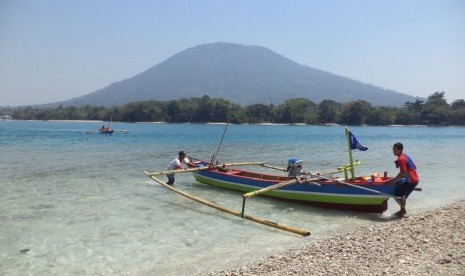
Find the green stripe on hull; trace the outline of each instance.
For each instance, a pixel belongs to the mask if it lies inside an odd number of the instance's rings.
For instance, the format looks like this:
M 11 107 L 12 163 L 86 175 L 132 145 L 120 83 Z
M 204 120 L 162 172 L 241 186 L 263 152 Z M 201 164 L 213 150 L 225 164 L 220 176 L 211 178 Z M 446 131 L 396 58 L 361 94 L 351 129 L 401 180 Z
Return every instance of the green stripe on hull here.
M 267 192 L 264 195 L 291 200 L 313 202 L 341 204 L 358 205 L 382 205 L 387 199 L 387 197 L 375 195 L 371 196 L 364 195 L 360 196 L 339 194 L 339 195 L 320 193 L 306 193 L 278 190 Z M 259 188 L 220 181 L 202 176 L 194 173 L 194 176 L 197 181 L 210 185 L 227 189 L 245 192 L 256 191 Z

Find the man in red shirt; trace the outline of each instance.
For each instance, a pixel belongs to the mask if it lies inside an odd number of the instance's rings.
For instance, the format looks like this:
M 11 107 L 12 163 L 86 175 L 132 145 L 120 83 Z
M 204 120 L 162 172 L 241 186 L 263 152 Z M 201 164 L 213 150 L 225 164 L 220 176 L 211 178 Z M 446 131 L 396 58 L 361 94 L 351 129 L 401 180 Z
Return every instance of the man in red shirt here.
M 396 166 L 400 170 L 397 176 L 393 178 L 386 183 L 391 184 L 393 183 L 400 184 L 395 191 L 395 196 L 398 198 L 394 198 L 401 208 L 395 215 L 399 217 L 404 217 L 407 213 L 405 206 L 406 204 L 406 199 L 409 195 L 414 189 L 419 182 L 419 178 L 416 171 L 416 167 L 411 158 L 405 154 L 403 154 L 403 143 L 395 143 L 393 146 L 393 154 L 399 158 L 395 162 Z

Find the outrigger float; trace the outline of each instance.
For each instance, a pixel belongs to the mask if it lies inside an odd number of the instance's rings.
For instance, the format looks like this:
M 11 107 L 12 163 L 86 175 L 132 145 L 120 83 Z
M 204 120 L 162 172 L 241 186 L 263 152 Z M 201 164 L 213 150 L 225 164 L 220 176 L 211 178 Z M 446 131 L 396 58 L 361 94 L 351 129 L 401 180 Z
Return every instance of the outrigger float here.
M 250 216 L 245 214 L 245 200 L 258 195 L 262 195 L 324 207 L 355 211 L 381 213 L 387 210 L 387 203 L 389 198 L 395 198 L 395 186 L 385 183 L 391 178 L 385 172 L 382 177 L 376 174 L 366 177 L 355 177 L 354 167 L 362 162 L 352 160 L 352 149 L 367 150 L 356 139 L 346 127 L 346 134 L 348 142 L 350 164 L 339 167 L 333 171 L 317 173 L 309 173 L 302 170 L 302 160 L 292 158 L 288 160 L 288 167 L 284 168 L 268 165 L 263 162 L 244 162 L 220 164 L 211 162 L 199 161 L 194 162 L 197 167 L 182 170 L 164 171 L 151 173 L 144 171 L 146 175 L 158 183 L 175 192 L 198 202 L 221 211 L 268 226 L 305 236 L 310 235 L 309 231 L 276 223 L 260 218 Z M 177 173 L 185 173 L 190 171 L 198 182 L 214 186 L 244 192 L 241 212 L 235 211 L 186 193 L 165 183 L 155 176 Z M 260 166 L 265 168 L 287 172 L 287 174 L 270 174 L 234 168 L 240 166 Z M 333 174 L 343 173 L 345 177 L 333 177 Z

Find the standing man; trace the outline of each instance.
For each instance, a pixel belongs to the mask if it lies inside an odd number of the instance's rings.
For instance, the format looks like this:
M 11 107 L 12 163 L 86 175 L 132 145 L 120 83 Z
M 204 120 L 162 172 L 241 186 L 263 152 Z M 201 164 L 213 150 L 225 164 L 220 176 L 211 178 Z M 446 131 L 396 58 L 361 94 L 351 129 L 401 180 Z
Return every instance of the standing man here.
M 403 144 L 398 142 L 393 145 L 393 154 L 399 158 L 395 161 L 396 167 L 400 170 L 397 176 L 388 181 L 388 185 L 394 183 L 399 184 L 395 192 L 395 196 L 398 198 L 394 198 L 401 208 L 400 211 L 396 212 L 395 215 L 401 218 L 405 216 L 407 213 L 405 206 L 406 204 L 406 200 L 409 195 L 414 189 L 419 182 L 419 178 L 416 171 L 416 167 L 414 163 L 411 158 L 407 155 L 403 153 Z
M 186 159 L 186 154 L 184 151 L 180 151 L 177 158 L 170 162 L 167 168 L 165 169 L 170 171 L 172 170 L 183 169 L 185 168 L 181 165 L 184 164 L 188 165 L 188 161 L 184 160 Z M 173 185 L 175 181 L 174 173 L 172 174 L 167 174 L 168 182 L 165 184 Z

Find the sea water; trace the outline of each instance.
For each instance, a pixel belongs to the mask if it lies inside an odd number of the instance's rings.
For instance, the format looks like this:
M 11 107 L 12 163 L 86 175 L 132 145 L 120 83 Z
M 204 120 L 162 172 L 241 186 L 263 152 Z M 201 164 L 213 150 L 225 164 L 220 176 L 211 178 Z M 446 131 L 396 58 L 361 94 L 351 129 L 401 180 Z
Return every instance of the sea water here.
M 285 168 L 288 158 L 304 159 L 304 169 L 311 172 L 334 170 L 338 166 L 348 164 L 348 151 L 343 127 L 272 125 L 228 125 L 224 141 L 219 144 L 226 125 L 204 124 L 136 124 L 115 123 L 111 126 L 117 131 L 112 135 L 97 134 L 101 122 L 82 122 L 0 121 L 0 275 L 188 275 L 206 273 L 239 266 L 317 239 L 346 231 L 358 226 L 367 227 L 390 220 L 390 215 L 399 209 L 392 199 L 385 215 L 359 213 L 325 209 L 260 197 L 249 199 L 246 206 L 246 214 L 311 231 L 311 237 L 302 237 L 234 217 L 185 198 L 159 185 L 144 175 L 142 171 L 162 171 L 181 149 L 194 158 L 209 160 L 219 148 L 216 160 L 223 162 L 259 161 Z M 404 152 L 411 156 L 417 165 L 423 191 L 413 193 L 408 201 L 408 210 L 413 214 L 439 207 L 465 197 L 463 156 L 465 156 L 465 127 L 350 127 L 361 144 L 370 148 L 365 152 L 353 151 L 354 158 L 362 161 L 363 165 L 356 167 L 356 175 L 369 175 L 386 171 L 392 176 L 398 173 L 393 161 L 392 145 L 400 140 L 404 145 Z M 228 208 L 240 211 L 242 204 L 241 193 L 208 186 L 195 181 L 191 174 L 177 174 L 175 187 Z

